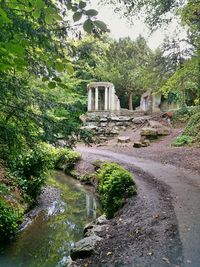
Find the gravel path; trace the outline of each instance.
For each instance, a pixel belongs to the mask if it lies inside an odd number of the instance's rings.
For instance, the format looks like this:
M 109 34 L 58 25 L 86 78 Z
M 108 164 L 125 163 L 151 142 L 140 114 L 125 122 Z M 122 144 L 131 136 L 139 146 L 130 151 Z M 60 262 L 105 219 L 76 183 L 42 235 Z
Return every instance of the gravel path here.
M 105 157 L 111 160 L 119 162 L 129 168 L 133 173 L 137 173 L 142 170 L 140 176 L 136 175 L 136 181 L 139 188 L 139 199 L 141 195 L 147 200 L 138 204 L 141 200 L 136 199 L 136 203 L 132 202 L 133 208 L 132 212 L 130 202 L 127 208 L 123 209 L 122 215 L 126 218 L 130 218 L 133 228 L 137 221 L 141 225 L 147 221 L 143 215 L 143 210 L 150 221 L 154 215 L 155 218 L 156 211 L 163 216 L 162 212 L 166 212 L 167 215 L 165 227 L 174 225 L 175 231 L 172 240 L 176 240 L 175 243 L 172 242 L 171 250 L 166 248 L 166 244 L 170 239 L 166 234 L 166 227 L 163 231 L 163 225 L 156 224 L 154 231 L 158 233 L 152 236 L 158 238 L 158 248 L 154 237 L 152 243 L 148 241 L 148 234 L 144 232 L 144 239 L 141 246 L 137 239 L 128 245 L 130 253 L 126 254 L 126 240 L 122 239 L 121 253 L 116 247 L 116 253 L 113 251 L 113 262 L 109 261 L 103 265 L 90 265 L 88 266 L 187 266 L 200 267 L 200 235 L 200 200 L 199 196 L 200 190 L 200 176 L 187 170 L 178 168 L 169 164 L 164 165 L 154 161 L 124 154 L 125 150 L 121 154 L 103 149 L 79 147 L 79 151 L 90 156 L 100 158 Z M 125 260 L 125 265 L 120 265 L 114 264 L 116 254 L 121 254 L 126 258 L 133 259 L 130 265 Z M 179 238 L 178 237 L 178 231 L 176 228 L 176 217 L 178 221 L 178 227 L 183 248 L 184 263 L 181 263 Z M 133 251 L 137 246 L 146 252 L 138 258 L 138 254 Z M 108 238 L 107 245 L 112 244 L 114 249 L 116 241 L 114 237 L 114 243 Z M 122 235 L 128 235 L 125 227 L 124 234 L 122 229 Z M 167 252 L 165 257 L 160 250 Z M 152 229 L 148 223 L 146 229 Z M 105 260 L 107 257 L 104 251 L 103 253 Z M 149 255 L 146 249 L 149 245 Z M 156 250 L 151 254 L 151 248 Z M 173 249 L 175 254 L 170 254 Z M 116 236 L 117 227 L 114 231 Z M 104 245 L 100 249 L 104 250 Z M 134 210 L 136 212 L 131 215 L 131 214 Z M 137 220 L 137 211 L 139 220 Z M 101 262 L 101 256 L 98 260 Z M 153 261 L 153 255 L 155 256 Z
M 171 146 L 172 141 L 182 132 L 182 129 L 172 129 L 171 134 L 151 143 L 150 147 L 138 148 L 133 148 L 132 143 L 125 146 L 120 146 L 122 145 L 117 144 L 117 138 L 112 140 L 105 146 L 101 146 L 101 149 L 107 149 L 115 152 L 122 153 L 132 156 L 149 159 L 160 162 L 164 164 L 168 164 L 192 170 L 192 171 L 200 174 L 200 148 L 192 147 L 184 146 L 186 147 L 175 147 Z M 130 130 L 121 133 L 122 136 L 129 136 L 132 142 L 139 140 L 140 136 L 139 134 L 140 130 L 138 128 L 136 131 Z

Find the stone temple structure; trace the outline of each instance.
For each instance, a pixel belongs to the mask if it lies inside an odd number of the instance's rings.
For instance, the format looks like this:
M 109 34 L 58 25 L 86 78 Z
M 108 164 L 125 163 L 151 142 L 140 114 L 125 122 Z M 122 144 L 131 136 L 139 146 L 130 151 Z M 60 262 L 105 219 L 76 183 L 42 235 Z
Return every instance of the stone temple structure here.
M 120 102 L 116 94 L 115 93 L 115 89 L 113 84 L 108 82 L 92 82 L 87 86 L 88 92 L 88 112 L 120 112 Z

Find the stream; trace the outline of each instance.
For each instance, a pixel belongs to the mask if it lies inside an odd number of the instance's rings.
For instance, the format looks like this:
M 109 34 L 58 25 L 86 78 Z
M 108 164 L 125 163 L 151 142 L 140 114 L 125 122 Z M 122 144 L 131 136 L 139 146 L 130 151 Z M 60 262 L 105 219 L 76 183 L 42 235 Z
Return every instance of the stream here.
M 86 187 L 82 185 L 72 178 L 60 172 L 56 172 L 55 175 L 50 178 L 50 184 L 58 191 L 58 196 L 52 201 L 43 206 L 31 223 L 26 226 L 24 230 L 18 233 L 16 240 L 10 243 L 0 254 L 0 267 L 55 267 L 64 266 L 70 253 L 70 249 L 73 247 L 75 242 L 83 238 L 83 230 L 85 225 L 93 220 L 100 215 L 100 211 L 99 204 L 95 198 L 94 194 Z

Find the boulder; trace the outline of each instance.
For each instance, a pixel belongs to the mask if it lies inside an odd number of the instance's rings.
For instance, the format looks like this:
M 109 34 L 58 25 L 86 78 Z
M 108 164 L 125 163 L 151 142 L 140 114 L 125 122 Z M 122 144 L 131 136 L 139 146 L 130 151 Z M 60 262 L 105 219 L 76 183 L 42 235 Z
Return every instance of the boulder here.
M 72 259 L 73 260 L 86 258 L 90 256 L 95 250 L 95 246 L 97 243 L 98 242 L 102 240 L 103 239 L 95 235 L 87 237 L 86 237 L 81 240 L 77 242 L 76 242 L 74 247 L 71 251 L 70 255 Z
M 159 128 L 163 127 L 163 125 L 157 121 L 149 120 L 148 125 L 151 127 L 156 129 Z
M 169 127 L 167 127 L 160 123 L 156 121 L 151 121 L 153 120 L 149 121 L 149 125 L 150 127 L 155 129 L 157 130 L 157 134 L 160 135 L 169 135 L 171 131 Z
M 121 136 L 119 137 L 118 138 L 118 143 L 127 143 L 131 142 L 130 137 L 126 136 Z
M 158 136 L 159 135 L 169 135 L 171 131 L 170 128 L 163 126 L 162 127 L 157 129 Z
M 156 137 L 157 135 L 157 130 L 151 127 L 146 127 L 142 128 L 140 133 L 142 137 L 143 136 L 147 136 Z

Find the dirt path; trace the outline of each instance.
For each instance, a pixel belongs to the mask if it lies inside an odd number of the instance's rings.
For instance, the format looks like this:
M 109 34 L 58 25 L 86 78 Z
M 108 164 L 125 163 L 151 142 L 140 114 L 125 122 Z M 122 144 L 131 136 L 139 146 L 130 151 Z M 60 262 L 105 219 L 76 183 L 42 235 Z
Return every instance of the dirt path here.
M 159 262 L 160 257 L 155 257 L 154 261 L 143 264 L 138 260 L 138 264 L 130 265 L 123 265 L 126 266 L 186 266 L 199 267 L 200 265 L 200 211 L 200 176 L 187 170 L 170 165 L 166 165 L 146 159 L 136 157 L 101 149 L 93 148 L 79 147 L 79 151 L 85 154 L 94 155 L 99 158 L 104 157 L 108 158 L 111 160 L 119 162 L 125 165 L 135 173 L 137 168 L 138 168 L 146 173 L 150 174 L 149 177 L 154 177 L 158 182 L 159 186 L 155 186 L 154 179 L 141 179 L 137 178 L 137 182 L 141 191 L 146 189 L 144 183 L 152 190 L 146 190 L 146 194 L 147 200 L 146 205 L 148 206 L 152 204 L 155 208 L 154 212 L 162 210 L 168 213 L 175 211 L 174 218 L 177 218 L 178 222 L 179 231 L 183 249 L 184 260 L 184 264 L 175 262 L 175 257 L 170 257 L 170 261 L 166 263 Z M 173 206 L 167 205 L 164 204 L 164 200 L 169 200 L 168 192 L 169 190 L 173 201 Z M 166 231 L 161 238 L 169 240 L 166 236 Z M 100 266 L 124 266 L 122 265 L 105 265 L 98 265 Z M 167 245 L 164 241 L 162 249 Z M 168 185 L 168 190 L 164 187 Z M 179 244 L 177 242 L 177 248 L 179 248 Z M 155 246 L 155 242 L 153 242 L 153 246 Z M 134 256 L 131 260 L 135 260 Z M 155 260 L 159 263 L 157 265 Z
M 200 174 L 200 147 L 192 147 L 188 146 L 178 147 L 171 146 L 172 140 L 179 136 L 183 129 L 177 128 L 172 128 L 170 135 L 166 136 L 152 142 L 150 146 L 138 149 L 139 148 L 133 148 L 133 142 L 140 140 L 140 128 L 135 131 L 131 130 L 126 130 L 125 132 L 121 132 L 120 136 L 129 136 L 132 142 L 123 147 L 117 143 L 117 137 L 109 141 L 106 146 L 103 146 L 100 148 L 110 150 L 114 152 L 123 153 L 127 155 L 143 158 L 149 159 L 160 162 L 164 164 L 168 164 L 180 167 L 187 169 L 190 169 Z

